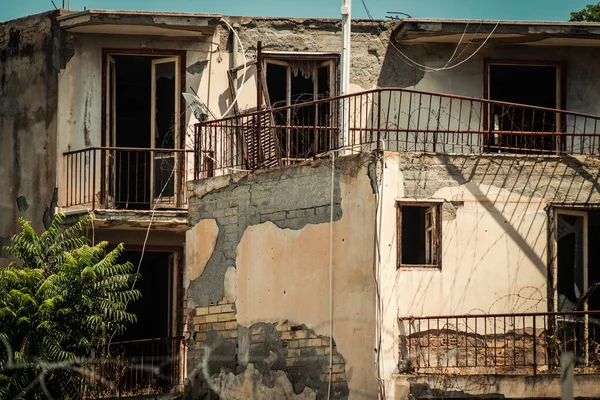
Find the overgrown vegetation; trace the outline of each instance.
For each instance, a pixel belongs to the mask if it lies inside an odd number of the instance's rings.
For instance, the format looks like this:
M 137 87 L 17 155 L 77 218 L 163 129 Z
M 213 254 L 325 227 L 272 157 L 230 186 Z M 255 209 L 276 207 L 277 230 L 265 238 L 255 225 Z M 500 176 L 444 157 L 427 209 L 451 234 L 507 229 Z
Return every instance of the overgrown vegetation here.
M 570 17 L 570 21 L 577 22 L 600 22 L 600 1 L 596 5 L 592 4 L 587 5 L 586 8 L 579 11 L 571 12 Z
M 109 252 L 106 241 L 90 247 L 86 238 L 79 236 L 91 220 L 89 215 L 67 229 L 61 229 L 62 216 L 57 214 L 47 232 L 38 235 L 27 221 L 19 219 L 20 232 L 12 238 L 12 245 L 5 247 L 5 252 L 19 261 L 0 269 L 0 398 L 77 398 L 86 384 L 85 365 L 92 350 L 103 352 L 111 335 L 123 332 L 128 324 L 136 321 L 135 315 L 127 311 L 127 304 L 140 298 L 141 294 L 131 286 L 139 276 L 133 273 L 133 267 L 130 263 L 118 264 L 117 260 L 123 249 L 122 244 Z

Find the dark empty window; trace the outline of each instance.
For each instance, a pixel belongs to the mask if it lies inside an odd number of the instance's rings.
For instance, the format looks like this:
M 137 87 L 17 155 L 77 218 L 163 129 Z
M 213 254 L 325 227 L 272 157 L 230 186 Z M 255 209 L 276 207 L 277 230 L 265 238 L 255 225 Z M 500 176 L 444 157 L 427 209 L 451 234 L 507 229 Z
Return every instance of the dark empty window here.
M 431 266 L 440 267 L 439 259 L 441 230 L 440 217 L 440 203 L 407 203 L 399 202 L 398 205 L 398 262 L 399 266 Z
M 500 152 L 525 153 L 539 153 L 552 152 L 557 148 L 556 138 L 553 134 L 559 130 L 561 124 L 556 113 L 549 111 L 505 104 L 491 104 L 490 109 L 490 129 L 496 133 L 489 139 L 490 147 Z M 561 68 L 556 65 L 510 65 L 493 63 L 488 65 L 489 81 L 489 99 L 504 102 L 554 109 L 560 109 L 560 90 Z

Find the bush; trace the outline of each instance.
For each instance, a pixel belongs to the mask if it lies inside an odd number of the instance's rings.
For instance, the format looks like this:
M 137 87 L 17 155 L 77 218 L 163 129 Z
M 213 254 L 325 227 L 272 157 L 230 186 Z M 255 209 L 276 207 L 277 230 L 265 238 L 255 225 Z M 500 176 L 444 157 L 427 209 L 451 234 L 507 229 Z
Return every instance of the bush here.
M 0 268 L 0 398 L 78 398 L 86 381 L 82 367 L 93 348 L 103 351 L 111 335 L 123 332 L 128 324 L 136 321 L 136 316 L 127 311 L 127 304 L 140 298 L 140 292 L 133 289 L 133 284 L 139 277 L 133 270 L 132 263 L 118 264 L 117 260 L 123 249 L 123 243 L 108 252 L 108 242 L 102 242 L 94 246 L 88 246 L 86 238 L 80 236 L 82 229 L 90 223 L 91 215 L 87 216 L 66 230 L 61 228 L 62 215 L 57 215 L 47 231 L 39 236 L 27 221 L 19 219 L 20 232 L 12 238 L 12 245 L 5 247 L 5 252 L 18 260 L 5 268 Z

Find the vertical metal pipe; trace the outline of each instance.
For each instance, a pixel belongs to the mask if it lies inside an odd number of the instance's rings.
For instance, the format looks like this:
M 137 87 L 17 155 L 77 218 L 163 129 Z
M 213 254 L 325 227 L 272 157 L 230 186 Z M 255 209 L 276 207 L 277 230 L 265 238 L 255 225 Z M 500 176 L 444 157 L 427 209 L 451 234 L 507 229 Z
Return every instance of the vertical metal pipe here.
M 257 47 L 257 102 L 256 100 L 257 108 L 257 124 L 256 139 L 257 165 L 259 168 L 262 163 L 261 148 L 261 129 L 262 115 L 261 111 L 262 105 L 262 96 L 263 98 L 262 89 L 262 42 L 258 40 Z
M 342 44 L 341 67 L 341 95 L 348 95 L 350 90 L 350 61 L 351 39 L 351 0 L 342 0 L 341 14 L 342 22 Z M 344 97 L 341 102 L 341 116 L 340 120 L 342 125 L 342 133 L 343 147 L 347 147 L 349 142 L 349 97 Z

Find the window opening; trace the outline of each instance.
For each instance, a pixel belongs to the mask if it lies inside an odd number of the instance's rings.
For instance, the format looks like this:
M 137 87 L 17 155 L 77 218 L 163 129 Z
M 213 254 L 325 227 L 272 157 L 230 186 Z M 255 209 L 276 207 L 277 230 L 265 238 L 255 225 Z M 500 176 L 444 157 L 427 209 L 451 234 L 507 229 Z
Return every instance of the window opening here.
M 559 132 L 559 123 L 557 113 L 538 111 L 504 105 L 493 104 L 490 108 L 490 122 L 492 131 L 503 132 L 494 134 L 490 139 L 490 147 L 501 152 L 526 153 L 548 153 L 553 151 L 557 144 L 553 136 L 540 134 L 545 133 Z M 489 99 L 506 102 L 556 109 L 561 108 L 560 99 L 560 67 L 551 65 L 519 65 L 489 64 Z
M 440 216 L 440 204 L 433 204 L 429 203 L 415 204 L 414 203 L 406 204 L 398 203 L 398 230 L 399 252 L 398 257 L 400 266 L 439 266 L 440 234 L 441 225 L 439 220 Z
M 180 90 L 179 57 L 113 54 L 108 56 L 107 70 L 106 141 L 109 147 L 130 148 L 121 150 L 111 150 L 106 153 L 106 188 L 108 205 L 112 208 L 129 209 L 148 209 L 160 199 L 161 207 L 177 206 L 176 202 L 179 177 L 176 153 L 165 151 L 146 151 L 142 149 L 174 149 L 178 147 L 180 124 Z M 164 187 L 163 196 L 159 195 Z
M 267 89 L 270 102 L 273 108 L 298 105 L 316 100 L 330 98 L 335 91 L 335 64 L 333 60 L 304 60 L 300 58 L 296 60 L 276 60 L 266 59 L 266 75 Z M 275 113 L 274 121 L 277 126 L 277 143 L 284 162 L 289 164 L 298 161 L 302 161 L 319 153 L 328 151 L 337 137 L 337 133 L 333 128 L 334 111 L 329 101 L 314 105 L 296 107 Z

